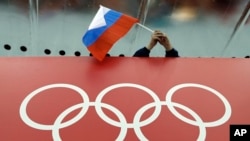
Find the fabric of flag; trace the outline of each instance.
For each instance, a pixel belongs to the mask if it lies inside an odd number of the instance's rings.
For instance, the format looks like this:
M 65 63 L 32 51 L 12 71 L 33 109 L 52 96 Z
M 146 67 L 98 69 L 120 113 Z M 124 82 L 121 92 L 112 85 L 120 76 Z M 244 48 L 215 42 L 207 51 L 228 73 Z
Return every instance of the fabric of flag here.
M 100 7 L 97 13 L 91 23 L 87 31 L 83 37 L 82 40 L 85 45 L 90 52 L 93 56 L 94 57 L 100 61 L 102 61 L 105 57 L 108 52 L 115 43 L 121 38 L 131 29 L 134 24 L 138 22 L 138 19 L 105 7 L 101 6 Z

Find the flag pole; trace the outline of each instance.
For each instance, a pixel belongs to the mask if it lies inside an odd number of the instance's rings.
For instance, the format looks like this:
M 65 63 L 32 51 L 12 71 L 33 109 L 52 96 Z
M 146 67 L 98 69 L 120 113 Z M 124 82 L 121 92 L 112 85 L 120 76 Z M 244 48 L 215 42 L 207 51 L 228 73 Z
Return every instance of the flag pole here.
M 139 23 L 136 24 L 147 30 L 153 33 L 154 31 L 151 29 Z

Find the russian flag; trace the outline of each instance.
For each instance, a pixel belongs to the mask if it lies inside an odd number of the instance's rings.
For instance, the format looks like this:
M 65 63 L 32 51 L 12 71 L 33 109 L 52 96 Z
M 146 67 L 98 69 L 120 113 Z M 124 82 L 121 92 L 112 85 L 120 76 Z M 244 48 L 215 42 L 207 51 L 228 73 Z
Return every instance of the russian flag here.
M 95 58 L 101 61 L 105 58 L 106 55 L 113 45 L 114 44 L 121 38 L 131 29 L 134 24 L 138 22 L 138 19 L 132 17 L 116 11 L 110 9 L 102 6 L 101 5 L 97 13 L 91 23 L 87 31 L 83 37 L 82 40 L 85 45 Z

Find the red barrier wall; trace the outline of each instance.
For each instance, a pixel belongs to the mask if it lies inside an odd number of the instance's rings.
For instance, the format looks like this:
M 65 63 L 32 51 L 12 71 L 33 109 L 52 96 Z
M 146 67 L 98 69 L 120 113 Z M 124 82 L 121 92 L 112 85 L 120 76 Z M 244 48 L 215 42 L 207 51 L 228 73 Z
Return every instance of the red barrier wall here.
M 94 58 L 86 57 L 49 57 L 45 58 L 35 57 L 0 58 L 0 109 L 1 113 L 0 128 L 0 141 L 49 141 L 56 140 L 71 141 L 122 140 L 133 141 L 142 140 L 163 141 L 167 140 L 178 141 L 204 140 L 209 141 L 229 141 L 229 124 L 250 124 L 249 102 L 250 98 L 250 61 L 245 59 L 183 58 L 107 58 L 102 62 L 97 62 Z

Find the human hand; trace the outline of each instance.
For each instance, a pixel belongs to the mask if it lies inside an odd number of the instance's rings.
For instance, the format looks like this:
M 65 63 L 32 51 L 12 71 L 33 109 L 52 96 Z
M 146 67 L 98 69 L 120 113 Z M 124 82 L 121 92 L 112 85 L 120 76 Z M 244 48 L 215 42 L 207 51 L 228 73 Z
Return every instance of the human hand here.
M 155 30 L 151 36 L 151 38 L 150 42 L 146 48 L 149 50 L 151 50 L 157 43 L 160 39 L 160 36 L 162 36 L 161 32 L 157 30 L 156 31 Z
M 154 32 L 151 37 L 151 40 L 147 47 L 148 50 L 151 50 L 157 43 L 158 41 L 167 51 L 172 49 L 171 45 L 166 35 L 162 32 L 158 30 L 157 30 L 155 31 Z
M 172 49 L 172 47 L 169 40 L 166 35 L 167 34 L 162 33 L 158 35 L 160 36 L 159 37 L 158 42 L 168 51 Z

